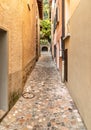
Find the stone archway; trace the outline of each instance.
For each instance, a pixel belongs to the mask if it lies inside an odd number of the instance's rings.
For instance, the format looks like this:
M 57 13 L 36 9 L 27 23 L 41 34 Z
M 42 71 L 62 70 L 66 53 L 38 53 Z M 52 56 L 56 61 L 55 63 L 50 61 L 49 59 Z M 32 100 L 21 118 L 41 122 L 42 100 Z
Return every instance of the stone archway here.
M 43 46 L 42 49 L 43 52 L 48 51 L 48 47 L 47 46 Z

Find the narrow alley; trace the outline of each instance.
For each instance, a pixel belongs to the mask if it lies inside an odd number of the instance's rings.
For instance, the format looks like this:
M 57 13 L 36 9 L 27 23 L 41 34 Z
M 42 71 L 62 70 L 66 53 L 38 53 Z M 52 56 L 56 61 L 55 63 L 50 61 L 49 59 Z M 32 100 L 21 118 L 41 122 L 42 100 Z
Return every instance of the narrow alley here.
M 86 129 L 76 108 L 71 97 L 70 96 L 68 91 L 65 85 L 61 83 L 61 79 L 60 74 L 56 67 L 56 66 L 51 57 L 51 55 L 48 51 L 48 53 L 45 53 L 41 54 L 41 56 L 34 69 L 29 77 L 27 81 L 22 95 L 14 106 L 3 120 L 0 125 L 0 130 L 86 130 Z

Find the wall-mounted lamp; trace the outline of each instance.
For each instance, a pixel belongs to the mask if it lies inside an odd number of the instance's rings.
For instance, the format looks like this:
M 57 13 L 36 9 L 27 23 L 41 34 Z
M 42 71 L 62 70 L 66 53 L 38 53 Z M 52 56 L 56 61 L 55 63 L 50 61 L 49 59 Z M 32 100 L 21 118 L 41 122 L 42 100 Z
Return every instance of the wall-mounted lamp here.
M 28 2 L 27 4 L 29 11 L 31 11 L 30 6 L 30 4 Z

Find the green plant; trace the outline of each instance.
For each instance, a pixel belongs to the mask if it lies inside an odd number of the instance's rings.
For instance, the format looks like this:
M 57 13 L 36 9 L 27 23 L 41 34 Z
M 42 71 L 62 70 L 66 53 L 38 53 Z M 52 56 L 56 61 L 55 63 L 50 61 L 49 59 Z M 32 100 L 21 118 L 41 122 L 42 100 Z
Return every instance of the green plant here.
M 43 39 L 47 39 L 49 41 L 50 40 L 51 30 L 51 23 L 49 19 L 45 19 L 47 20 L 42 20 L 40 23 L 40 25 L 42 28 L 40 32 L 40 38 Z
M 40 44 L 43 45 L 44 45 L 48 44 L 48 40 L 46 39 L 40 39 Z

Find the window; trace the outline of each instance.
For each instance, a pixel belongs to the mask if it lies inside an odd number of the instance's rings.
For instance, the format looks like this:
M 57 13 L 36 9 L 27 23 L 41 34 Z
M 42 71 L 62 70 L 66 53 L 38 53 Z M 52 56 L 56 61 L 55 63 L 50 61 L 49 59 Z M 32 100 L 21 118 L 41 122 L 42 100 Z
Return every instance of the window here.
M 59 8 L 57 6 L 56 11 L 56 19 L 57 23 L 59 23 L 60 17 L 59 12 Z

